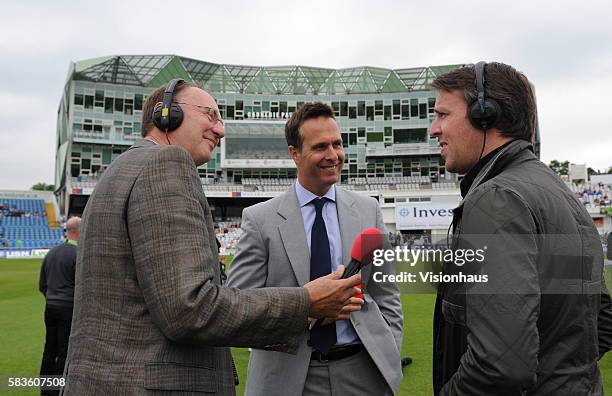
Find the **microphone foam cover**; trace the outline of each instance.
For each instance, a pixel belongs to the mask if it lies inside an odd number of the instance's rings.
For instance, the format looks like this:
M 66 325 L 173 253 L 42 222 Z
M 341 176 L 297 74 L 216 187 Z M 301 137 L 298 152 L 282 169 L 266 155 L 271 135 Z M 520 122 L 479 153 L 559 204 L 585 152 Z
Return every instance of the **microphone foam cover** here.
M 367 228 L 360 233 L 356 238 L 352 246 L 351 257 L 363 265 L 369 265 L 373 260 L 373 251 L 383 248 L 384 241 L 382 232 L 376 228 Z

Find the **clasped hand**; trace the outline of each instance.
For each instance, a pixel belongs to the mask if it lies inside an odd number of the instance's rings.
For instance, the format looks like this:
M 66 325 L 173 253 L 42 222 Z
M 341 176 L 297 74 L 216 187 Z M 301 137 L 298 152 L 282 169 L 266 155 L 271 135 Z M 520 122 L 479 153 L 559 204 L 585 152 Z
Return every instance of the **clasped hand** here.
M 309 321 L 315 319 L 324 318 L 322 325 L 325 325 L 333 321 L 349 319 L 351 313 L 360 310 L 364 302 L 362 298 L 356 297 L 361 291 L 357 286 L 361 284 L 361 275 L 357 274 L 345 279 L 340 279 L 344 271 L 344 266 L 341 265 L 332 273 L 309 282 L 303 286 L 309 291 L 310 300 Z

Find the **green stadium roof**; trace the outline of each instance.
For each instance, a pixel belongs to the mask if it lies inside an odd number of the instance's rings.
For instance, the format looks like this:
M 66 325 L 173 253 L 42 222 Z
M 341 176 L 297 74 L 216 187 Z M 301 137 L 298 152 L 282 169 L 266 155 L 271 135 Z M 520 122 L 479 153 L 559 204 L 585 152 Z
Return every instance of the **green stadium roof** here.
M 217 64 L 174 55 L 117 55 L 85 60 L 75 63 L 71 79 L 78 80 L 156 88 L 177 77 L 193 82 L 210 92 L 268 94 L 317 94 L 321 95 L 399 92 L 406 92 L 430 89 L 429 85 L 435 77 L 463 65 L 453 65 L 392 69 L 365 66 L 341 69 L 334 69 L 303 66 L 249 66 Z

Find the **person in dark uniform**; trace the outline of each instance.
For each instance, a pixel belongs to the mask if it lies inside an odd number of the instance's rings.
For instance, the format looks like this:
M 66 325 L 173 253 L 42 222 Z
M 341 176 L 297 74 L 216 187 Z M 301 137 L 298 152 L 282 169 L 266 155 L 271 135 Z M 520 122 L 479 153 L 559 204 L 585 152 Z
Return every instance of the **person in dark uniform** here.
M 45 344 L 40 372 L 40 376 L 62 375 L 66 358 L 71 326 L 74 298 L 75 270 L 77 251 L 77 243 L 79 239 L 81 218 L 73 217 L 66 222 L 66 242 L 51 249 L 43 261 L 40 272 L 39 289 L 45 297 L 46 302 L 44 319 L 46 328 Z M 41 395 L 54 395 L 59 394 L 59 390 L 42 390 Z

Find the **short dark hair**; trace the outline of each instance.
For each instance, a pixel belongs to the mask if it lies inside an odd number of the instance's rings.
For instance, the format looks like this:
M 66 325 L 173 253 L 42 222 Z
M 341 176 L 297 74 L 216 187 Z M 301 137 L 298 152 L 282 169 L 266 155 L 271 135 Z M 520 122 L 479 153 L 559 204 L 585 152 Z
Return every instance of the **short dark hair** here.
M 288 146 L 292 146 L 301 151 L 302 139 L 299 129 L 306 120 L 321 117 L 325 117 L 335 119 L 334 113 L 331 107 L 327 104 L 320 102 L 316 102 L 312 103 L 306 103 L 299 108 L 292 115 L 285 125 L 285 135 Z
M 150 93 L 143 105 L 142 116 L 142 137 L 147 136 L 150 131 L 154 128 L 153 117 L 153 112 L 157 103 L 162 102 L 164 93 L 167 85 L 163 85 Z M 199 87 L 191 82 L 181 81 L 177 83 L 173 92 L 173 99 L 183 90 L 188 87 Z
M 532 142 L 536 127 L 536 106 L 535 97 L 530 83 L 526 76 L 509 65 L 496 62 L 486 63 L 484 74 L 485 80 L 485 97 L 493 99 L 499 104 L 502 114 L 500 121 L 496 126 L 503 135 Z M 468 106 L 476 100 L 478 94 L 475 82 L 475 65 L 468 65 L 449 72 L 436 78 L 432 84 L 433 88 L 445 91 L 462 90 Z

